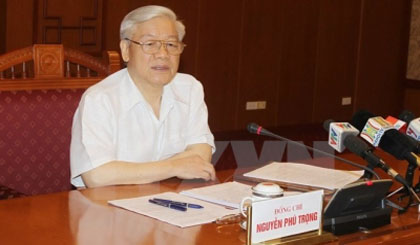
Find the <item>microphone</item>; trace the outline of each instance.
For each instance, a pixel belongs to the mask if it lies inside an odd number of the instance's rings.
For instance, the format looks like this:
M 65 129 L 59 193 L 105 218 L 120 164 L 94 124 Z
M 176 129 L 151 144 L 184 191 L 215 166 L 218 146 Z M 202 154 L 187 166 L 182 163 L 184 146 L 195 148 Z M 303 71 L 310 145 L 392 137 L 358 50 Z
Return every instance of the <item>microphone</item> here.
M 409 110 L 405 110 L 403 111 L 402 111 L 398 117 L 398 118 L 402 120 L 408 124 L 414 119 L 415 119 L 415 115 L 410 111 Z
M 408 127 L 406 131 L 406 134 L 411 137 L 418 141 L 420 141 L 420 116 L 419 118 L 415 118 L 415 116 L 412 112 L 405 110 L 399 116 L 400 119 L 404 121 L 408 124 Z
M 255 123 L 250 123 L 247 125 L 247 129 L 249 132 L 254 134 L 267 136 L 282 140 L 300 146 L 302 146 L 314 152 L 320 153 L 327 156 L 332 157 L 346 163 L 356 167 L 364 170 L 370 173 L 376 177 L 377 179 L 381 179 L 380 178 L 375 171 L 364 166 L 353 162 L 348 160 L 320 150 L 311 147 L 306 145 L 275 134 L 267 130 Z
M 405 110 L 399 115 L 399 119 L 403 120 L 405 122 L 409 125 L 405 132 L 407 136 L 412 143 L 415 147 L 413 152 L 417 154 L 420 154 L 420 118 L 415 118 L 415 115 L 411 112 L 407 110 Z
M 361 131 L 360 136 L 372 145 L 378 147 L 382 137 L 386 131 L 393 129 L 393 125 L 392 125 L 380 116 L 376 116 L 369 112 L 362 110 L 355 113 L 352 119 L 352 123 L 357 129 Z
M 352 124 L 358 129 L 362 131 L 361 136 L 374 146 L 379 146 L 383 150 L 394 156 L 396 158 L 400 160 L 405 160 L 409 162 L 409 166 L 406 173 L 406 180 L 411 186 L 413 181 L 414 171 L 419 164 L 416 157 L 414 153 L 412 153 L 415 149 L 415 145 L 405 136 L 391 126 L 389 129 L 390 124 L 385 121 L 382 117 L 376 117 L 372 113 L 362 110 L 354 114 L 352 120 Z M 372 127 L 372 121 L 377 122 L 383 122 L 380 125 L 376 124 L 377 128 Z M 363 126 L 364 122 L 367 125 Z M 378 141 L 374 144 L 375 140 Z M 374 120 L 370 119 L 374 118 Z
M 354 136 L 359 134 L 359 130 L 358 130 L 349 123 L 343 122 L 335 122 L 331 119 L 324 121 L 323 127 L 329 134 L 328 144 L 333 148 L 340 153 L 344 151 L 345 147 L 344 141 L 347 137 L 348 136 L 352 135 Z
M 416 140 L 417 134 L 413 130 L 412 128 L 408 129 L 407 128 L 407 121 L 408 123 L 414 120 L 410 119 L 410 118 L 414 118 L 414 114 L 408 111 L 403 111 L 399 116 L 400 120 L 391 116 L 387 116 L 386 120 L 392 124 L 393 124 L 394 128 L 401 132 L 404 137 L 408 138 L 409 142 L 410 141 L 413 148 L 412 152 L 416 154 L 420 154 L 420 142 Z M 409 136 L 411 135 L 412 137 Z
M 379 131 L 382 130 L 384 131 L 377 145 L 374 145 L 371 140 L 366 140 L 374 146 L 379 146 L 380 148 L 389 153 L 398 159 L 403 160 L 416 159 L 416 157 L 413 153 L 417 153 L 419 148 L 418 143 L 412 140 L 408 137 L 401 133 L 397 130 L 393 128 L 388 129 L 388 125 L 385 124 L 381 129 L 379 127 L 373 130 Z M 373 135 L 372 130 L 368 129 L 367 128 L 371 127 L 366 125 L 369 124 L 369 119 L 376 118 L 383 118 L 379 120 L 380 121 L 384 118 L 378 117 L 371 113 L 363 110 L 360 110 L 354 114 L 352 120 L 352 124 L 358 129 L 362 131 L 361 136 L 365 139 L 362 135 L 364 131 L 368 131 L 364 135 Z M 371 136 L 370 139 L 372 139 L 376 136 Z M 365 126 L 361 126 L 365 124 Z
M 379 167 L 384 171 L 390 176 L 405 186 L 408 186 L 408 184 L 404 178 L 397 172 L 384 162 L 383 160 L 373 153 L 373 148 L 369 147 L 366 143 L 354 134 L 349 134 L 344 136 L 343 136 L 342 140 L 343 144 L 348 150 L 362 158 L 368 162 L 368 168 L 372 169 L 372 171 L 374 167 Z M 330 131 L 334 126 L 334 124 L 347 124 L 353 127 L 350 123 L 334 123 L 332 119 L 324 121 L 324 128 L 327 132 L 329 127 Z M 369 173 L 365 171 L 365 177 L 370 179 Z
M 411 143 L 414 147 L 413 149 L 413 153 L 418 154 L 420 154 L 420 142 L 411 137 L 410 137 L 406 135 L 404 135 Z
M 407 135 L 409 140 L 415 145 L 415 153 L 418 154 L 420 153 L 420 142 L 419 144 L 420 136 L 420 118 L 415 118 L 415 115 L 411 111 L 405 110 L 399 115 L 399 118 L 409 124 L 409 125 L 406 131 L 406 135 Z M 420 191 L 420 182 L 418 182 L 415 187 L 415 191 L 418 192 Z
M 403 134 L 406 133 L 407 127 L 407 123 L 405 121 L 399 120 L 399 119 L 392 116 L 387 116 L 387 118 L 385 120 L 389 122 L 389 123 L 393 125 L 393 127 Z
M 380 168 L 384 171 L 390 176 L 394 178 L 394 179 L 402 184 L 407 187 L 409 186 L 405 179 L 397 172 L 383 161 L 383 160 L 373 153 L 373 149 L 370 147 L 363 141 L 359 138 L 355 136 L 351 137 L 346 138 L 346 145 L 349 150 L 359 156 L 366 160 L 369 163 Z

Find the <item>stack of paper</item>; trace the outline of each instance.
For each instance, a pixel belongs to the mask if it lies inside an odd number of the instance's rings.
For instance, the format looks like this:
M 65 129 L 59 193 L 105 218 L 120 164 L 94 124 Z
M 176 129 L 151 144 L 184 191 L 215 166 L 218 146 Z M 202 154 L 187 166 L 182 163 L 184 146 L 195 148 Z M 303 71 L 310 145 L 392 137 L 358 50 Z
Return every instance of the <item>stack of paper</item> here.
M 341 188 L 348 184 L 356 181 L 363 175 L 363 171 L 349 171 L 330 169 L 300 163 L 278 162 L 274 162 L 263 167 L 247 173 L 244 176 L 267 180 L 284 182 L 315 187 L 323 188 L 332 190 Z
M 181 227 L 185 227 L 207 223 L 210 223 L 223 216 L 232 214 L 236 214 L 240 211 L 236 210 L 228 209 L 222 206 L 202 201 L 172 192 L 167 192 L 154 195 L 135 198 L 109 201 L 110 204 L 138 213 L 175 225 Z M 188 208 L 187 211 L 180 211 L 157 205 L 149 202 L 148 200 L 154 198 L 158 198 L 197 204 L 204 207 L 200 209 Z

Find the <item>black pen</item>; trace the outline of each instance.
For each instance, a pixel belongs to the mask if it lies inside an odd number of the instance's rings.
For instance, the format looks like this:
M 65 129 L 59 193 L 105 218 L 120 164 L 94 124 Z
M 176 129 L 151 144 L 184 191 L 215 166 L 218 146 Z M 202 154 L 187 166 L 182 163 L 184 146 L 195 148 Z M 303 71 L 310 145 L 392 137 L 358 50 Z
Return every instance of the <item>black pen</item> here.
M 187 208 L 183 206 L 177 205 L 172 203 L 162 202 L 155 199 L 149 199 L 150 204 L 151 203 L 165 207 L 166 207 L 180 211 L 187 211 Z
M 153 198 L 153 200 L 154 200 L 165 203 L 173 204 L 179 206 L 198 209 L 204 208 L 203 206 L 196 204 L 181 202 L 174 201 L 166 199 Z

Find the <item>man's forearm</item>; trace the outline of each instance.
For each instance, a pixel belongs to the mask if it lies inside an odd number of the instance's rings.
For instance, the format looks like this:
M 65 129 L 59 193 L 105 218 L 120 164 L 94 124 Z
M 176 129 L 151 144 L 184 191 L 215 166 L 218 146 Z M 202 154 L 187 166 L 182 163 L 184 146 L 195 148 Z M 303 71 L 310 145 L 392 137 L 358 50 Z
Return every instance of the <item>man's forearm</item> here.
M 135 163 L 119 161 L 113 161 L 104 164 L 89 171 L 82 174 L 82 179 L 87 187 L 94 187 L 110 185 L 131 184 L 142 184 L 154 182 L 173 177 L 173 167 L 171 161 L 164 161 L 141 163 Z
M 211 146 L 207 144 L 195 144 L 187 147 L 185 151 L 164 160 L 152 162 L 137 163 L 118 161 L 114 161 L 106 163 L 89 171 L 82 174 L 82 179 L 87 187 L 94 187 L 110 185 L 131 184 L 141 184 L 150 183 L 177 176 L 188 168 L 184 163 L 192 163 L 196 162 L 201 164 L 205 161 L 207 165 L 210 165 L 211 157 L 212 153 Z M 192 173 L 192 178 L 196 173 L 198 178 L 207 178 L 200 175 L 201 170 L 196 171 L 198 172 Z M 206 167 L 206 172 L 209 172 L 209 167 Z M 201 160 L 194 159 L 196 158 L 201 159 Z
M 186 150 L 171 157 L 168 159 L 177 159 L 189 156 L 196 155 L 200 156 L 202 159 L 208 162 L 211 162 L 212 153 L 212 149 L 211 146 L 206 143 L 201 143 L 199 144 L 195 144 L 187 146 Z

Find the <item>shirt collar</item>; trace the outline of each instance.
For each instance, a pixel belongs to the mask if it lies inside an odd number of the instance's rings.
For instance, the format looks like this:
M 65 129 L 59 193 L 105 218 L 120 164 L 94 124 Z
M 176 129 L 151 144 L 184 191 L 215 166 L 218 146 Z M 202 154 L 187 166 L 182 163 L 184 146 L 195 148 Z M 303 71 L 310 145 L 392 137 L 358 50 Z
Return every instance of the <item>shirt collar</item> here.
M 121 87 L 121 95 L 120 93 L 121 98 L 125 98 L 121 101 L 123 101 L 124 109 L 129 110 L 133 107 L 138 104 L 146 104 L 147 102 L 141 93 L 135 85 L 134 81 L 132 79 L 126 67 L 126 74 L 122 82 Z

